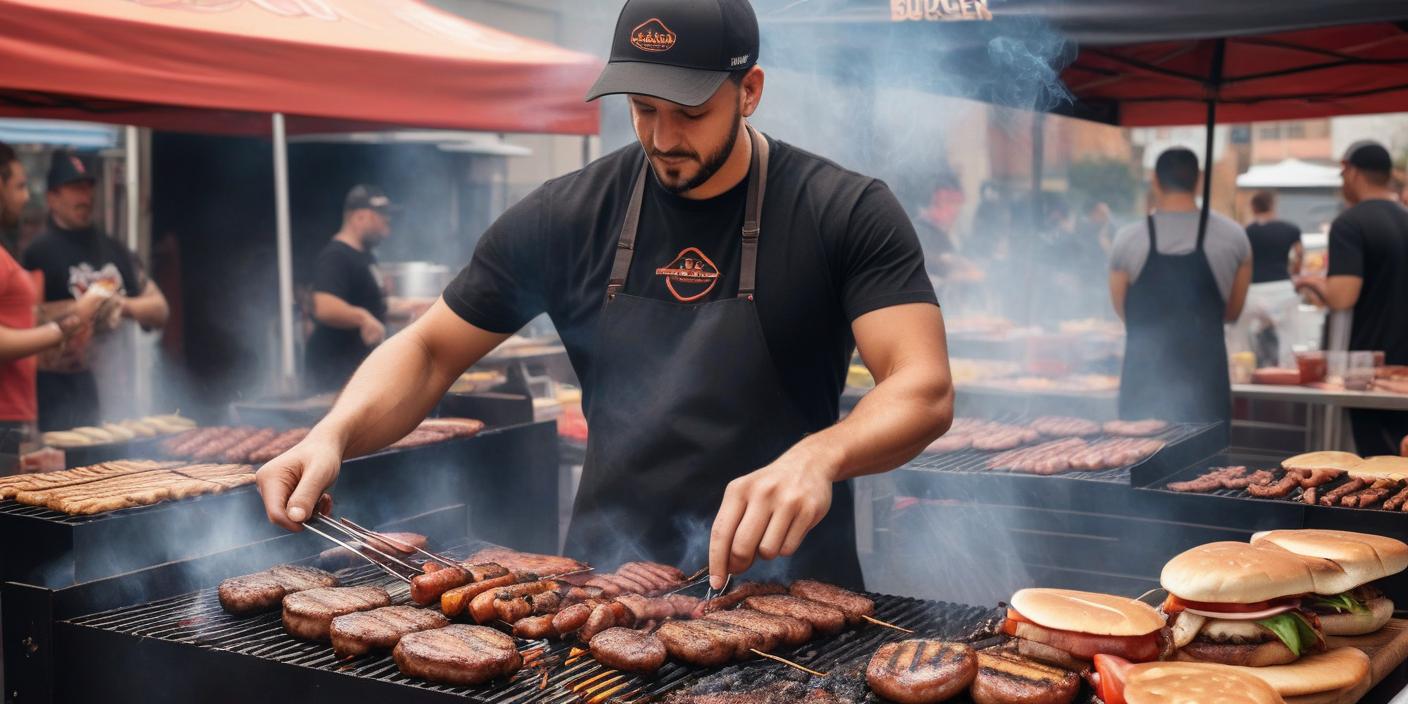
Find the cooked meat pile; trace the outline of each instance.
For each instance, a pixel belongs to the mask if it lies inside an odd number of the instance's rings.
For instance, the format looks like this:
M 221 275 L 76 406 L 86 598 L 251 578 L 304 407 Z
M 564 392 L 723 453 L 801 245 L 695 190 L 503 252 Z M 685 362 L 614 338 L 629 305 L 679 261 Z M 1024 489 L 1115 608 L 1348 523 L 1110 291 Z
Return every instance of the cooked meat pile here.
M 158 503 L 164 501 L 220 492 L 254 482 L 253 468 L 247 465 L 227 464 L 191 464 L 138 460 L 123 460 L 56 472 L 8 477 L 0 487 L 0 498 L 11 498 L 20 503 L 43 507 L 73 515 L 85 515 Z
M 330 637 L 335 652 L 342 657 L 351 657 L 365 654 L 374 650 L 392 649 L 401 638 L 411 633 L 445 627 L 451 622 L 436 611 L 405 605 L 397 605 L 356 612 L 335 617 L 331 622 Z
M 337 578 L 330 573 L 314 568 L 289 565 L 280 565 L 258 573 L 227 579 L 221 582 L 217 591 L 222 608 L 231 614 L 242 615 L 274 610 L 279 607 L 286 594 L 324 587 L 334 587 L 339 583 Z
M 271 460 L 294 446 L 307 435 L 309 428 L 298 428 L 283 430 L 245 426 L 213 426 L 193 429 L 173 436 L 162 442 L 161 449 L 167 457 L 200 461 L 220 461 L 230 463 L 262 463 Z M 438 418 L 425 420 L 405 438 L 390 447 L 397 449 L 431 444 L 457 438 L 473 436 L 483 428 L 483 422 L 474 419 Z
M 329 641 L 332 621 L 337 617 L 361 611 L 366 611 L 390 605 L 390 597 L 384 588 L 375 586 L 327 587 L 294 592 L 283 598 L 283 622 L 285 630 L 296 637 L 308 640 Z
M 454 624 L 442 628 L 411 633 L 402 637 L 393 650 L 393 657 L 400 671 L 405 675 L 448 684 L 468 686 L 481 684 L 516 672 L 523 662 L 512 637 L 488 627 Z
M 867 668 L 867 682 L 874 691 L 889 700 L 903 704 L 929 704 L 946 700 L 967 689 L 974 680 L 979 669 L 977 655 L 972 648 L 963 644 L 921 639 L 883 644 L 872 657 Z
M 1398 479 L 1388 478 L 1373 479 L 1364 477 L 1347 476 L 1345 470 L 1329 469 L 1260 470 L 1250 473 L 1245 466 L 1213 467 L 1192 480 L 1168 483 L 1165 488 L 1179 492 L 1203 493 L 1225 490 L 1242 490 L 1257 498 L 1289 499 L 1312 505 L 1357 508 L 1376 508 L 1389 511 L 1408 511 L 1408 483 Z M 1301 490 L 1299 496 L 1292 496 L 1297 489 Z

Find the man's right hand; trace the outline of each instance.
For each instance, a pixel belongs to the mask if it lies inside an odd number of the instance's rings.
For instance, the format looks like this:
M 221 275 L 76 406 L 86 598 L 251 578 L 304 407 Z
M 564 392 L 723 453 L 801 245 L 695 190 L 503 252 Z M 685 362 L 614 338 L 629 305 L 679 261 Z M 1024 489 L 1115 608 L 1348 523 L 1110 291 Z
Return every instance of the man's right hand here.
M 268 518 L 273 523 L 288 530 L 297 531 L 302 529 L 302 523 L 312 516 L 316 507 L 332 500 L 324 493 L 335 481 L 339 473 L 343 452 L 339 443 L 311 436 L 290 450 L 261 467 L 256 474 L 256 483 L 263 500 Z
M 385 338 L 385 326 L 378 320 L 374 317 L 368 314 L 359 329 L 361 339 L 364 345 L 368 347 L 374 347 L 382 342 Z

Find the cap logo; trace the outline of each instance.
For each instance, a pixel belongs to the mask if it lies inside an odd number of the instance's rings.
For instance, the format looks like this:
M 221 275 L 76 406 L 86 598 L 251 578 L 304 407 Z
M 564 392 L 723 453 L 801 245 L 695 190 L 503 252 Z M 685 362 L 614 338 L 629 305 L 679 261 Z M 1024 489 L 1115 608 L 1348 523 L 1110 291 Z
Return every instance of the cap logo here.
M 730 67 L 735 68 L 743 66 L 749 62 L 750 55 L 746 54 L 745 55 L 734 57 L 730 60 Z
M 639 50 L 653 53 L 666 52 L 676 44 L 677 35 L 671 30 L 658 18 L 652 18 L 634 28 L 631 32 L 630 43 Z
M 85 166 L 79 158 L 73 155 L 69 155 L 68 158 L 76 172 L 81 175 L 86 173 Z

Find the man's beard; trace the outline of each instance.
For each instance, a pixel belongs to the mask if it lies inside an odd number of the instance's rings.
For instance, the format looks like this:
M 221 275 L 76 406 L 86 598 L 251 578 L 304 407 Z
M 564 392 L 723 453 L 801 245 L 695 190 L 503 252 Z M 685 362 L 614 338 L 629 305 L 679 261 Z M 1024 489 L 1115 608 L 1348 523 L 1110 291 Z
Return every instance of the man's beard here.
M 654 157 L 685 157 L 690 158 L 701 164 L 697 173 L 690 179 L 680 182 L 668 182 L 660 167 L 654 165 L 657 180 L 666 190 L 676 194 L 684 193 L 694 189 L 708 181 L 724 164 L 732 152 L 738 138 L 741 119 L 741 113 L 736 111 L 729 136 L 719 149 L 704 159 L 700 159 L 698 154 L 693 152 L 651 152 Z

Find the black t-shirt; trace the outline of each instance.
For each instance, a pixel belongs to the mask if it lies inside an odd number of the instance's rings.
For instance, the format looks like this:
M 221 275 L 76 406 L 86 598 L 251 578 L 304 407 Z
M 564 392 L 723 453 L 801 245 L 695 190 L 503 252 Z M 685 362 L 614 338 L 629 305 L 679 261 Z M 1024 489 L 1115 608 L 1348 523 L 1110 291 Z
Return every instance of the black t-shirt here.
M 774 366 L 785 389 L 815 428 L 834 423 L 854 342 L 849 323 L 878 308 L 913 302 L 937 303 L 914 229 L 898 202 L 883 182 L 848 171 L 831 162 L 772 139 L 771 156 L 762 217 L 756 288 L 758 314 Z M 644 159 L 640 145 L 634 143 L 566 176 L 551 180 L 504 213 L 484 234 L 470 263 L 445 290 L 445 302 L 469 323 L 492 332 L 513 333 L 541 312 L 549 314 L 563 340 L 590 404 L 595 334 L 630 189 Z M 715 198 L 701 201 L 683 198 L 660 187 L 648 174 L 634 258 L 625 289 L 628 294 L 684 303 L 699 303 L 736 296 L 746 182 Z M 719 271 L 714 285 L 672 285 L 656 270 L 681 266 Z
M 1355 205 L 1337 217 L 1331 226 L 1329 237 L 1329 276 L 1347 275 L 1363 278 L 1363 285 L 1353 312 L 1350 346 L 1351 350 L 1384 350 L 1388 364 L 1408 364 L 1408 209 L 1395 202 L 1384 200 L 1368 200 Z
M 1251 223 L 1245 229 L 1252 248 L 1253 268 L 1252 283 L 1260 283 L 1285 280 L 1289 278 L 1289 255 L 1293 246 L 1300 242 L 1301 234 L 1299 228 L 1289 222 L 1274 220 L 1266 223 Z
M 148 283 L 145 274 L 130 251 L 120 243 L 91 227 L 79 230 L 65 230 L 51 220 L 46 229 L 24 251 L 22 263 L 26 269 L 42 271 L 44 276 L 44 302 L 72 300 L 80 296 L 92 285 L 100 281 L 110 281 L 128 296 L 139 296 Z
M 374 270 L 375 258 L 370 252 L 360 251 L 334 238 L 321 250 L 315 262 L 313 291 L 332 295 L 353 306 L 365 309 L 384 323 L 387 309 L 384 291 Z M 371 350 L 362 343 L 359 329 L 339 329 L 316 323 L 309 340 L 306 355 L 308 377 L 317 390 L 331 390 L 342 385 Z

